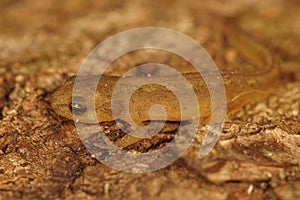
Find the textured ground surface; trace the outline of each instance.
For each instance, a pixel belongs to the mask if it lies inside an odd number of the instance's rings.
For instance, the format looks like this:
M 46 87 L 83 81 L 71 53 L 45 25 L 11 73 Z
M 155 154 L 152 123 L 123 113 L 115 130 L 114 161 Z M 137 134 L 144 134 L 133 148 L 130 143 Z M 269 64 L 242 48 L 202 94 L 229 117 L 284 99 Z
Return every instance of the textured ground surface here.
M 297 1 L 269 0 L 263 2 L 255 0 L 238 2 L 231 0 L 226 3 L 216 0 L 204 4 L 193 1 L 173 1 L 153 2 L 136 0 L 134 4 L 130 1 L 115 2 L 105 1 L 29 1 L 1 0 L 0 5 L 1 12 L 0 25 L 0 184 L 0 199 L 155 199 L 179 199 L 184 196 L 188 199 L 300 199 L 300 45 L 300 5 Z M 199 41 L 206 48 L 217 64 L 229 62 L 234 58 L 232 49 L 222 49 L 223 43 L 222 34 L 214 31 L 213 21 L 205 22 L 207 11 L 226 17 L 235 17 L 240 28 L 270 49 L 282 59 L 282 82 L 276 91 L 265 100 L 248 104 L 237 112 L 228 117 L 220 141 L 209 155 L 201 160 L 197 158 L 201 136 L 207 127 L 202 128 L 194 144 L 183 157 L 168 167 L 155 172 L 144 174 L 132 174 L 116 171 L 96 161 L 84 147 L 76 132 L 73 122 L 61 118 L 54 113 L 49 102 L 50 94 L 70 76 L 75 74 L 81 63 L 91 49 L 110 35 L 133 27 L 156 26 L 171 28 L 187 34 Z M 105 124 L 106 128 L 114 131 L 115 127 Z

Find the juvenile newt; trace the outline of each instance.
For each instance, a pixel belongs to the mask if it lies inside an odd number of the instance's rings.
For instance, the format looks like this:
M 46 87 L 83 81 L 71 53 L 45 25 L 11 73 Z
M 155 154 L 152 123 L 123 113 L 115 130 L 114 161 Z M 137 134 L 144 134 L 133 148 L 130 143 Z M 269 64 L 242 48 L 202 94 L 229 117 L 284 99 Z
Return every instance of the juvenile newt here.
M 235 72 L 227 69 L 221 66 L 221 73 L 225 86 L 228 106 L 227 108 L 229 112 L 235 110 L 248 103 L 264 97 L 278 85 L 279 81 L 279 69 L 280 61 L 277 57 L 272 55 L 270 51 L 244 34 L 232 28 L 224 28 L 224 32 L 228 42 L 244 57 L 247 64 L 252 66 L 255 70 L 250 71 L 244 70 L 242 66 Z M 159 104 L 164 106 L 167 116 L 166 121 L 182 121 L 178 102 L 175 95 L 164 87 L 157 84 L 150 85 L 146 85 L 137 90 L 132 97 L 129 104 L 131 117 L 138 122 L 142 122 L 151 120 L 149 116 L 149 108 L 154 104 Z M 61 87 L 54 91 L 51 97 L 51 106 L 57 114 L 71 120 L 73 119 L 73 114 L 79 117 L 83 123 L 94 123 L 94 121 L 89 121 L 92 110 L 87 109 L 88 103 L 84 96 L 78 96 L 74 98 L 72 104 L 72 95 L 75 77 L 67 80 Z M 115 85 L 120 77 L 107 75 L 102 75 L 95 96 L 95 104 L 96 114 L 99 122 L 114 121 L 111 109 L 111 96 Z M 211 114 L 211 106 L 210 97 L 205 84 L 201 76 L 198 72 L 191 72 L 182 74 L 191 84 L 199 101 L 199 106 L 201 115 L 201 119 L 208 119 Z M 123 91 L 126 92 L 127 88 L 135 87 L 139 80 L 145 77 L 126 77 Z M 147 78 L 157 82 L 163 82 L 167 83 L 174 80 L 174 76 L 153 77 L 147 77 Z M 94 77 L 81 77 L 79 83 L 85 87 Z M 183 120 L 189 120 L 194 117 L 191 111 L 191 116 L 186 116 Z M 153 120 L 160 120 L 160 115 L 154 115 Z M 193 107 L 189 106 L 181 108 L 192 111 Z M 83 90 L 88 90 L 88 88 L 83 88 Z

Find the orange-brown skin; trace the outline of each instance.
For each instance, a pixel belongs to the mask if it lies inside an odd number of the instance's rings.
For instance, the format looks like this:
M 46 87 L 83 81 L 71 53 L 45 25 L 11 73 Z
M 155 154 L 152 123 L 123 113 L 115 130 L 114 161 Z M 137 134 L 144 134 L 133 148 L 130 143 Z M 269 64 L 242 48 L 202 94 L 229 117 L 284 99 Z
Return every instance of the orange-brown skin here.
M 259 44 L 234 29 L 230 28 L 224 30 L 228 40 L 246 59 L 247 63 L 256 68 L 251 72 L 241 70 L 237 73 L 223 69 L 220 70 L 225 85 L 227 100 L 227 106 L 229 111 L 239 108 L 247 103 L 266 96 L 279 84 L 279 72 L 280 60 Z M 157 84 L 153 84 L 140 87 L 133 95 L 129 103 L 131 117 L 137 122 L 142 122 L 151 120 L 149 116 L 149 108 L 154 104 L 159 104 L 165 107 L 168 121 L 174 121 L 189 120 L 195 117 L 193 110 L 198 107 L 191 105 L 181 108 L 186 110 L 192 114 L 182 119 L 178 101 L 172 92 Z M 111 95 L 115 85 L 120 77 L 114 76 L 102 75 L 95 94 L 95 107 L 97 118 L 99 122 L 112 121 L 114 120 L 111 109 Z M 51 100 L 51 104 L 56 113 L 64 117 L 73 120 L 73 115 L 70 106 L 72 99 L 72 95 L 74 82 L 74 78 L 70 78 L 59 88 L 52 94 Z M 211 103 L 209 94 L 204 81 L 198 72 L 182 73 L 182 75 L 190 82 L 199 101 L 199 106 L 201 118 L 208 118 L 211 114 Z M 121 89 L 125 94 L 129 88 L 135 87 L 139 80 L 145 77 L 126 77 L 124 87 Z M 75 116 L 80 122 L 89 123 L 96 123 L 91 118 L 91 110 L 86 111 Z M 167 84 L 175 78 L 171 76 L 165 76 L 155 77 L 146 77 L 156 82 L 163 82 Z M 82 77 L 78 84 L 85 91 L 89 91 L 86 87 L 93 78 L 89 77 Z M 160 115 L 156 115 L 152 120 L 161 120 Z M 121 97 L 116 101 L 122 101 Z M 85 99 L 85 94 L 81 98 Z M 89 104 L 89 102 L 84 103 Z

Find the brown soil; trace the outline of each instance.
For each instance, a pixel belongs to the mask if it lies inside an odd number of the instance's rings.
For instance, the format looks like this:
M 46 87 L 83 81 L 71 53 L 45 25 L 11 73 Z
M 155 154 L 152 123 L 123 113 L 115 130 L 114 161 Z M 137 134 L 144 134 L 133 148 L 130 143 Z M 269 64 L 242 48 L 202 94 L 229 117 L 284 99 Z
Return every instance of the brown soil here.
M 239 1 L 225 1 L 215 0 L 207 2 L 193 1 L 115 1 L 52 0 L 43 1 L 33 0 L 29 1 L 3 0 L 0 4 L 1 13 L 0 24 L 0 187 L 0 199 L 180 199 L 184 197 L 188 199 L 300 199 L 300 36 L 300 4 L 293 0 Z M 64 82 L 65 78 L 75 75 L 82 61 L 97 44 L 113 34 L 136 27 L 153 26 L 165 27 L 180 31 L 196 39 L 206 48 L 217 64 L 225 63 L 234 59 L 234 50 L 225 48 L 221 34 L 214 31 L 213 21 L 205 21 L 211 13 L 224 17 L 234 18 L 241 29 L 270 49 L 282 59 L 282 78 L 280 87 L 265 100 L 248 104 L 227 118 L 222 136 L 212 152 L 203 159 L 198 159 L 200 141 L 207 127 L 203 126 L 194 143 L 181 158 L 166 168 L 154 172 L 142 174 L 134 174 L 116 171 L 98 162 L 84 147 L 77 133 L 73 122 L 60 117 L 51 108 L 49 101 L 51 93 Z M 157 143 L 168 142 L 175 125 L 171 124 L 167 130 L 167 136 L 159 136 L 153 141 L 144 141 L 127 149 L 143 151 L 158 147 Z M 108 123 L 102 125 L 110 131 L 112 140 L 120 134 L 114 126 Z

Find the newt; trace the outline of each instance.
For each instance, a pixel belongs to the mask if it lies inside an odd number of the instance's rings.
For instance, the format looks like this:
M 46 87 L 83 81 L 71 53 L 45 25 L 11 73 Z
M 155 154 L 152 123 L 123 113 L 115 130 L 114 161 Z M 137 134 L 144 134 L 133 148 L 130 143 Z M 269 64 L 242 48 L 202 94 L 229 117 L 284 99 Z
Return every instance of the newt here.
M 228 41 L 235 49 L 243 55 L 248 64 L 256 69 L 250 72 L 241 70 L 242 65 L 237 72 L 223 68 L 220 70 L 223 79 L 226 91 L 227 105 L 228 112 L 233 111 L 248 103 L 265 97 L 276 88 L 279 82 L 279 77 L 280 59 L 272 54 L 269 50 L 240 31 L 231 27 L 223 30 Z M 149 114 L 149 108 L 154 104 L 159 104 L 163 106 L 167 114 L 166 121 L 174 121 L 189 120 L 197 116 L 192 115 L 193 106 L 182 107 L 191 111 L 191 116 L 186 116 L 182 119 L 179 107 L 179 103 L 175 95 L 165 88 L 157 84 L 150 84 L 139 88 L 132 96 L 129 104 L 131 117 L 137 122 L 143 122 L 151 120 Z M 73 120 L 73 116 L 83 119 L 82 123 L 96 123 L 93 121 L 89 121 L 90 117 L 92 111 L 88 109 L 88 103 L 84 96 L 78 96 L 74 98 L 72 104 L 72 95 L 75 77 L 70 77 L 63 85 L 53 92 L 51 99 L 51 106 L 57 114 L 68 119 Z M 114 87 L 120 77 L 109 75 L 102 75 L 95 94 L 95 108 L 97 117 L 99 122 L 115 121 L 112 114 L 111 103 L 111 98 Z M 204 81 L 198 72 L 181 73 L 191 84 L 199 101 L 199 107 L 201 115 L 201 119 L 208 119 L 211 114 L 211 106 L 210 97 Z M 125 84 L 122 90 L 126 93 L 127 88 L 135 87 L 139 80 L 145 77 L 127 77 L 122 79 Z M 146 77 L 155 82 L 170 82 L 175 80 L 173 75 L 160 76 Z M 94 79 L 91 77 L 81 77 L 79 83 L 84 86 Z M 160 120 L 161 116 L 159 113 L 153 116 L 152 120 Z M 88 90 L 88 88 L 83 88 L 83 90 Z

